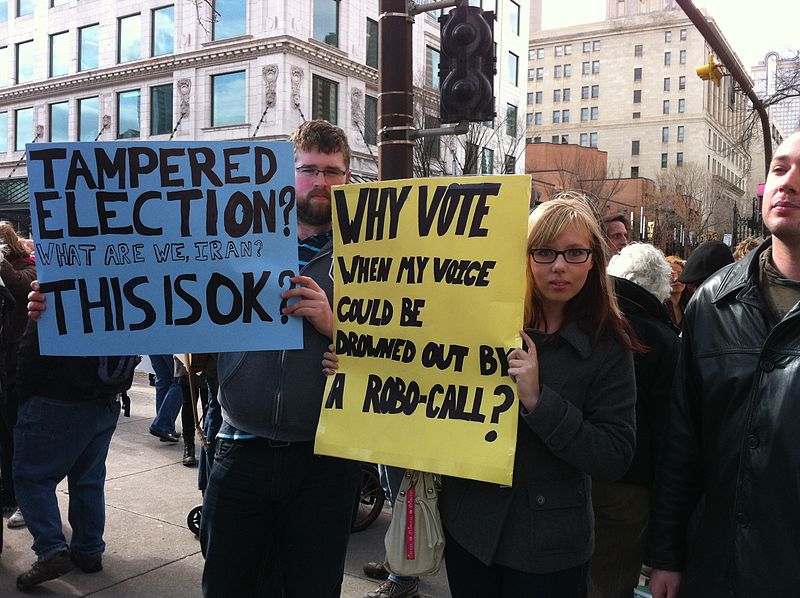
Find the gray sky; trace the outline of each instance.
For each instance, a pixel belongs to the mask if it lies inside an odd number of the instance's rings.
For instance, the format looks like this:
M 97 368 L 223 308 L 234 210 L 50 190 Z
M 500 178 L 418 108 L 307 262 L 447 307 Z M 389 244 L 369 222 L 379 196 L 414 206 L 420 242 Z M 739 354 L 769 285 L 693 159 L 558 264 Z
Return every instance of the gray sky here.
M 800 3 L 796 0 L 760 0 L 756 2 L 745 2 L 741 0 L 694 0 L 695 6 L 706 8 L 717 23 L 723 34 L 748 70 L 770 50 L 793 54 L 800 49 Z M 550 28 L 599 21 L 605 18 L 606 0 L 543 0 L 543 28 Z

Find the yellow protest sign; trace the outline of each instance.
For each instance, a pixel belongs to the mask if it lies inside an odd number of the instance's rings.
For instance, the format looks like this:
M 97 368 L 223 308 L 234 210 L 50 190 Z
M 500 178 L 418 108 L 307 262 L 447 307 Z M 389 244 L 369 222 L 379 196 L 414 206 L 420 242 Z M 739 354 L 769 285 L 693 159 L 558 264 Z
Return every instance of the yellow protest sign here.
M 530 176 L 509 176 L 414 179 L 335 187 L 333 191 L 335 345 L 340 361 L 339 371 L 328 379 L 315 445 L 317 453 L 510 485 L 512 479 L 518 415 L 515 386 L 507 374 L 506 351 L 518 344 L 523 317 Z

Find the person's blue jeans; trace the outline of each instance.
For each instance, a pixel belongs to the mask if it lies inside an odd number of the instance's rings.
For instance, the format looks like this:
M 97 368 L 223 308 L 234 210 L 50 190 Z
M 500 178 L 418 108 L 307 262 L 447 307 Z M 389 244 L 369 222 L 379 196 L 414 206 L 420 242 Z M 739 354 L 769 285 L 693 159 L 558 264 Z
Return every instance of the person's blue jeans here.
M 76 554 L 89 557 L 101 556 L 105 549 L 103 538 L 105 519 L 104 489 L 108 448 L 118 420 L 120 405 L 115 396 L 89 401 L 63 401 L 40 396 L 34 396 L 20 404 L 17 424 L 15 428 L 15 450 L 13 468 L 17 499 L 28 528 L 34 539 L 32 547 L 40 561 L 48 560 L 67 547 L 56 494 L 56 485 L 68 477 L 69 503 L 68 517 L 72 530 L 70 549 Z
M 178 377 L 174 377 L 174 360 L 172 355 L 149 355 L 155 374 L 156 404 L 156 416 L 151 425 L 151 429 L 162 434 L 175 434 L 175 423 L 183 402 L 183 394 Z
M 396 495 L 400 488 L 406 469 L 394 466 L 378 465 L 381 484 L 393 508 Z M 401 576 L 390 573 L 389 580 L 402 584 L 408 584 L 416 579 L 412 576 Z
M 265 438 L 234 440 L 219 438 L 217 442 L 217 451 L 204 497 L 200 534 L 201 548 L 206 559 L 202 584 L 204 596 L 208 598 L 264 595 L 262 584 L 280 583 L 282 588 L 269 588 L 268 596 L 282 595 L 286 598 L 339 598 L 353 508 L 353 495 L 360 473 L 360 463 L 335 458 L 313 455 L 313 442 L 297 443 L 282 447 L 271 446 Z

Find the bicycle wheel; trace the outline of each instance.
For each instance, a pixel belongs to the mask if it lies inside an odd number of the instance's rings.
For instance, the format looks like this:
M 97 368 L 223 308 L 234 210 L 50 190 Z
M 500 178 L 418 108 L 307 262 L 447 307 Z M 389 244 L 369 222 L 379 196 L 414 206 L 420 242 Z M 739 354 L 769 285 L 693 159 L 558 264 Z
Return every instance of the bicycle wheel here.
M 369 464 L 362 464 L 359 485 L 360 493 L 357 508 L 351 528 L 351 532 L 359 532 L 365 530 L 377 519 L 381 512 L 385 501 L 385 495 L 380 483 L 379 475 L 376 466 Z

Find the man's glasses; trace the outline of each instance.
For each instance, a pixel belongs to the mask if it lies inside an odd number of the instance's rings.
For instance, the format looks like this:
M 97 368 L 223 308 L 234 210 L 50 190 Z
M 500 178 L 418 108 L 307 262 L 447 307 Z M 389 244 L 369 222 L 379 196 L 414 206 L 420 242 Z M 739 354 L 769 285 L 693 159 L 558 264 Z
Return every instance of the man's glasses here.
M 533 248 L 528 251 L 535 262 L 542 264 L 550 264 L 556 261 L 559 255 L 563 256 L 565 262 L 572 264 L 586 263 L 592 253 L 591 249 L 574 248 L 561 251 L 545 248 Z
M 319 174 L 321 173 L 325 179 L 332 180 L 341 179 L 346 175 L 346 171 L 334 168 L 320 169 L 314 166 L 302 166 L 296 168 L 296 172 L 301 176 L 310 179 L 316 179 Z

